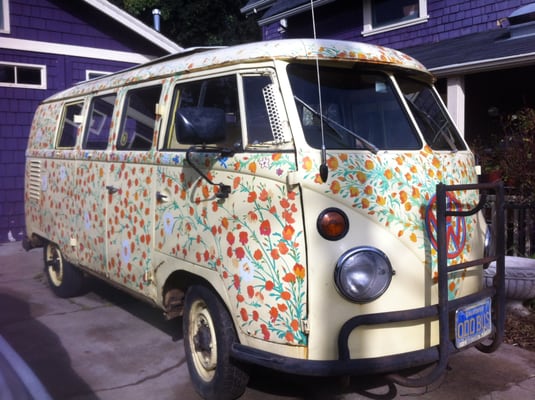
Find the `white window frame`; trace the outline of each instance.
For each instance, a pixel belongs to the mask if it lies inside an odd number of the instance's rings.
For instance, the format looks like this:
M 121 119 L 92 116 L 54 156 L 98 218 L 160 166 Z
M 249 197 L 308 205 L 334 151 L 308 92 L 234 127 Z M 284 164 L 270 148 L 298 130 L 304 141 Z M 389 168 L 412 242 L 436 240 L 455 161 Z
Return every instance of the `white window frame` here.
M 372 0 L 363 0 L 363 31 L 360 33 L 365 37 L 402 28 L 427 22 L 429 18 L 427 11 L 427 0 L 418 0 L 419 4 L 419 16 L 409 20 L 397 22 L 392 24 L 374 28 L 372 24 L 372 9 L 371 4 Z
M 15 83 L 7 82 L 0 82 L 0 86 L 3 87 L 27 88 L 34 89 L 47 89 L 47 80 L 46 65 L 27 64 L 21 63 L 0 62 L 1 65 L 6 65 L 15 68 Z M 17 76 L 17 67 L 26 67 L 38 69 L 40 70 L 41 80 L 41 84 L 34 84 L 18 83 L 16 82 Z
M 0 0 L 1 2 L 2 11 L 3 19 L 3 24 L 1 28 L 0 29 L 0 33 L 10 33 L 10 23 L 9 4 L 9 0 Z

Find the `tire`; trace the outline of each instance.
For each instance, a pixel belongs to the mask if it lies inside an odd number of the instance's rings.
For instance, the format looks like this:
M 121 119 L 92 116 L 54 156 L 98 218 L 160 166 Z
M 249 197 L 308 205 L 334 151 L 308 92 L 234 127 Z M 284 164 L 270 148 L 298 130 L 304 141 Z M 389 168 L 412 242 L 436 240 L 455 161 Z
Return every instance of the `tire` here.
M 78 269 L 68 262 L 64 260 L 60 250 L 56 244 L 52 243 L 47 243 L 44 247 L 44 261 L 45 271 L 50 288 L 56 296 L 63 298 L 74 297 L 83 294 L 84 276 L 82 271 Z
M 245 390 L 249 379 L 249 374 L 245 367 L 230 358 L 231 345 L 236 342 L 236 335 L 231 318 L 218 296 L 209 289 L 203 286 L 191 286 L 186 295 L 183 321 L 184 343 L 188 369 L 193 386 L 200 396 L 208 400 L 230 400 L 241 396 Z

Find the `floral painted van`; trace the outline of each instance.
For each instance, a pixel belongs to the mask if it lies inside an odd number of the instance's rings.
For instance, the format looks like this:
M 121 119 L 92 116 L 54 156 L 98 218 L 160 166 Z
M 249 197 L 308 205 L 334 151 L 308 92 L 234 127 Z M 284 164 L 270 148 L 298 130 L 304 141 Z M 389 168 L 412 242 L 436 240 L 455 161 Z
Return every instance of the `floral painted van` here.
M 182 316 L 185 348 L 191 379 L 196 390 L 207 399 L 238 398 L 246 388 L 251 364 L 307 376 L 351 376 L 388 373 L 399 385 L 426 385 L 444 373 L 449 354 L 473 345 L 486 352 L 496 350 L 502 338 L 504 313 L 501 184 L 479 184 L 474 157 L 454 126 L 432 84 L 432 76 L 414 59 L 397 51 L 365 44 L 326 40 L 283 40 L 220 48 L 194 49 L 78 85 L 46 99 L 36 111 L 27 151 L 25 198 L 27 233 L 24 248 L 44 247 L 44 263 L 51 289 L 61 297 L 79 295 L 85 274 L 97 276 L 162 308 L 168 318 Z M 493 236 L 480 211 L 487 193 L 495 197 Z M 498 266 L 493 288 L 482 287 L 483 268 L 494 260 Z M 419 378 L 405 377 L 403 369 L 432 366 Z

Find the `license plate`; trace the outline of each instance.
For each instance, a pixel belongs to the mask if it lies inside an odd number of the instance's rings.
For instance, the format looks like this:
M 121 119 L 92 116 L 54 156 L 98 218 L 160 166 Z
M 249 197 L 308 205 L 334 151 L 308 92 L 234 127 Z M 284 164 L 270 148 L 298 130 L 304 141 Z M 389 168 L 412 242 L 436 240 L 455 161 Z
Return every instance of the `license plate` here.
M 455 319 L 455 343 L 457 348 L 461 348 L 466 346 L 483 338 L 492 332 L 491 309 L 491 298 L 486 298 L 486 299 L 470 305 L 462 307 L 456 310 Z

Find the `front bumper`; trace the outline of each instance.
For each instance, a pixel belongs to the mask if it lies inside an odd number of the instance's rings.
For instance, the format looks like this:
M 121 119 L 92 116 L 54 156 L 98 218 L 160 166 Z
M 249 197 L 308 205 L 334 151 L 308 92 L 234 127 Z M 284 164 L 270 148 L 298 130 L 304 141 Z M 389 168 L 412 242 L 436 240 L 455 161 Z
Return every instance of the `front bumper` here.
M 416 378 L 405 377 L 399 374 L 389 376 L 393 381 L 404 386 L 418 387 L 430 384 L 442 375 L 446 369 L 450 354 L 459 351 L 450 336 L 450 317 L 459 308 L 487 298 L 492 299 L 492 319 L 494 331 L 489 338 L 476 344 L 479 350 L 489 353 L 495 351 L 503 340 L 505 313 L 505 292 L 504 279 L 505 275 L 504 254 L 504 192 L 502 183 L 463 185 L 437 185 L 437 233 L 438 285 L 439 299 L 438 304 L 410 310 L 362 315 L 348 320 L 342 327 L 338 336 L 338 360 L 305 360 L 286 357 L 255 349 L 235 343 L 232 348 L 232 356 L 240 360 L 288 373 L 313 376 L 331 376 L 393 373 L 412 368 L 436 364 L 426 375 Z M 375 358 L 351 359 L 348 342 L 351 332 L 359 326 L 384 324 L 423 320 L 431 318 L 439 321 L 439 345 L 417 351 Z M 447 254 L 448 246 L 446 232 L 448 218 L 468 216 L 478 213 L 485 206 L 486 194 L 494 190 L 496 199 L 493 229 L 496 233 L 493 256 L 449 266 Z M 493 280 L 493 286 L 485 288 L 476 293 L 452 300 L 448 300 L 448 275 L 454 272 L 479 265 L 489 265 L 491 261 L 496 261 L 496 273 Z M 447 209 L 446 197 L 449 191 L 478 190 L 482 193 L 480 203 L 470 210 L 452 211 Z

